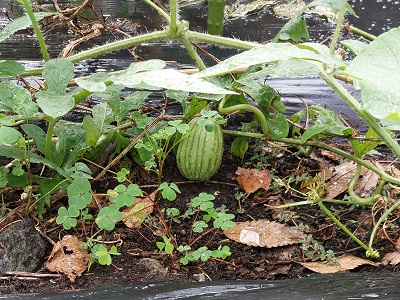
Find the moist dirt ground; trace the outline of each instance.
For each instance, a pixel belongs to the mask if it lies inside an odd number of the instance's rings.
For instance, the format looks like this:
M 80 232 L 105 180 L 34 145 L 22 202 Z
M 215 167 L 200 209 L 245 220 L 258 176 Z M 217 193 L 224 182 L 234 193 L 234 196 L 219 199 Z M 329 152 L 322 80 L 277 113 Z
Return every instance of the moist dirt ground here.
M 179 263 L 180 254 L 168 255 L 159 251 L 156 246 L 156 242 L 161 241 L 166 227 L 157 222 L 157 215 L 169 207 L 173 207 L 185 212 L 191 199 L 201 192 L 206 192 L 215 196 L 215 207 L 220 207 L 236 216 L 235 221 L 272 220 L 284 222 L 291 226 L 302 223 L 308 226 L 314 240 L 328 250 L 332 250 L 337 257 L 346 253 L 365 259 L 365 251 L 338 227 L 315 205 L 306 205 L 288 209 L 284 211 L 274 209 L 270 206 L 301 200 L 295 193 L 281 189 L 260 190 L 237 200 L 233 194 L 243 192 L 234 178 L 237 167 L 248 167 L 239 159 L 232 157 L 229 153 L 230 144 L 228 140 L 222 165 L 217 174 L 209 180 L 204 182 L 187 181 L 180 175 L 172 155 L 168 160 L 164 170 L 164 181 L 177 183 L 181 192 L 175 201 L 159 200 L 159 210 L 152 213 L 153 224 L 147 221 L 138 229 L 127 228 L 123 223 L 118 223 L 114 231 L 105 233 L 100 237 L 105 241 L 119 241 L 115 244 L 122 255 L 112 257 L 112 265 L 106 266 L 95 264 L 72 282 L 63 274 L 50 273 L 45 267 L 47 259 L 52 249 L 51 241 L 56 242 L 69 233 L 84 241 L 88 233 L 96 231 L 94 223 L 87 222 L 85 228 L 80 227 L 67 231 L 55 222 L 58 208 L 67 203 L 65 198 L 56 201 L 44 214 L 44 220 L 37 222 L 37 229 L 49 239 L 48 252 L 36 273 L 27 275 L 13 274 L 3 275 L 0 284 L 0 294 L 60 291 L 83 289 L 100 286 L 121 285 L 137 282 L 220 280 L 268 280 L 302 278 L 313 272 L 298 263 L 310 260 L 300 248 L 300 244 L 271 248 L 249 246 L 230 240 L 219 230 L 215 230 L 195 243 L 192 248 L 206 246 L 210 249 L 216 249 L 221 245 L 229 245 L 232 255 L 223 260 L 210 258 L 207 262 L 198 261 L 183 265 Z M 292 175 L 315 174 L 320 171 L 320 164 L 314 159 L 286 152 L 270 160 L 264 168 L 272 172 L 274 177 L 285 179 Z M 370 207 L 350 207 L 337 205 L 331 207 L 340 221 L 344 224 L 362 240 L 367 242 L 377 216 L 372 216 Z M 380 251 L 381 258 L 374 261 L 379 262 L 384 254 L 395 251 L 395 247 L 389 239 L 396 242 L 400 234 L 397 226 L 393 226 L 385 232 L 379 231 L 373 247 Z M 192 233 L 193 216 L 178 223 L 165 224 L 180 245 L 187 244 L 197 236 Z M 144 171 L 142 167 L 133 165 L 129 179 L 140 186 L 142 190 L 150 194 L 156 189 L 157 178 L 154 174 Z M 381 264 L 377 266 L 362 265 L 349 272 L 398 272 L 398 265 Z M 113 177 L 106 177 L 99 181 L 92 183 L 93 193 L 103 193 L 119 184 Z M 3 193 L 5 204 L 10 213 L 23 203 L 17 200 L 21 191 L 15 190 Z M 301 183 L 293 183 L 293 187 L 298 189 Z M 92 206 L 91 212 L 96 213 L 96 206 Z M 247 156 L 243 162 L 250 161 L 251 156 Z M 39 278 L 38 274 L 48 274 Z

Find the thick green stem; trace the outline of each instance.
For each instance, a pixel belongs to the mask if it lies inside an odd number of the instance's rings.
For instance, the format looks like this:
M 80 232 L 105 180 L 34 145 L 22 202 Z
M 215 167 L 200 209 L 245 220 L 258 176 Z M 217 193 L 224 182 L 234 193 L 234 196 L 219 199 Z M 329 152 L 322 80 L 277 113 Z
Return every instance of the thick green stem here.
M 50 117 L 45 118 L 48 120 L 48 128 L 46 136 L 45 153 L 45 158 L 51 161 L 52 147 L 52 138 L 54 130 L 54 129 L 57 119 L 52 118 Z
M 139 44 L 162 40 L 169 38 L 169 33 L 167 29 L 162 31 L 157 31 L 139 36 L 137 36 L 99 46 L 79 53 L 68 58 L 73 63 L 87 59 L 95 57 L 108 53 L 131 47 Z M 37 68 L 35 69 L 27 70 L 22 74 L 23 76 L 38 75 L 42 74 L 43 68 Z
M 171 23 L 171 19 L 170 16 L 154 3 L 150 0 L 145 0 L 145 2 L 159 13 L 162 17 L 168 21 L 168 23 Z
M 318 203 L 319 206 L 332 221 L 339 227 L 356 242 L 366 250 L 371 252 L 376 254 L 376 250 L 375 252 L 372 248 L 370 248 L 364 243 L 360 240 L 344 225 L 336 218 L 324 204 L 320 201 Z M 375 257 L 379 257 L 379 253 L 378 252 L 377 256 L 374 256 Z
M 369 33 L 351 25 L 349 25 L 348 27 L 347 25 L 347 30 L 350 32 L 363 37 L 371 41 L 375 40 L 377 38 L 376 36 Z
M 177 6 L 177 0 L 170 0 L 170 13 L 171 17 L 170 22 L 170 30 L 175 33 L 176 32 L 177 32 L 178 13 Z
M 342 0 L 342 2 L 341 7 L 339 12 L 336 26 L 335 30 L 330 46 L 330 52 L 333 53 L 334 53 L 340 34 L 344 20 L 344 17 L 348 3 L 347 4 L 347 0 Z
M 180 37 L 180 38 L 186 49 L 189 55 L 194 61 L 200 70 L 202 70 L 206 69 L 206 67 L 203 61 L 194 48 L 192 44 L 185 34 Z
M 30 19 L 37 39 L 41 50 L 42 56 L 45 62 L 47 62 L 50 58 L 49 54 L 48 53 L 46 44 L 45 44 L 43 36 L 41 32 L 37 21 L 35 17 L 29 0 L 21 0 L 20 3 L 22 3 L 24 6 Z
M 191 31 L 187 31 L 187 35 L 191 42 L 200 42 L 234 48 L 236 49 L 249 50 L 255 47 L 259 46 L 259 44 L 251 42 L 243 41 L 235 39 L 212 35 L 198 32 Z
M 220 101 L 218 109 L 219 113 L 223 114 L 227 114 L 238 111 L 243 110 L 248 110 L 253 112 L 256 118 L 260 123 L 262 131 L 265 136 L 269 135 L 269 128 L 265 117 L 263 113 L 256 107 L 249 104 L 241 104 L 235 105 L 228 107 L 225 108 L 224 106 L 229 96 L 226 96 Z
M 336 91 L 347 104 L 350 108 L 354 110 L 359 116 L 365 120 L 367 124 L 371 127 L 380 138 L 393 152 L 400 159 L 400 148 L 398 144 L 382 126 L 366 111 L 362 108 L 360 104 L 340 83 L 333 77 L 320 67 L 319 75 Z

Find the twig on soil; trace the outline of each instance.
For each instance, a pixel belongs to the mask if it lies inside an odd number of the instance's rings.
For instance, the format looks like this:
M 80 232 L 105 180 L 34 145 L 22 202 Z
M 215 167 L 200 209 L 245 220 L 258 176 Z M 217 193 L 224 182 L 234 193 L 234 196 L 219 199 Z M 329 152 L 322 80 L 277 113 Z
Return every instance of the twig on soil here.
M 162 120 L 162 115 L 164 114 L 161 114 L 150 124 L 146 127 L 146 129 L 135 138 L 132 141 L 118 156 L 113 159 L 113 161 L 108 164 L 98 175 L 94 180 L 94 181 L 98 180 L 103 177 L 108 170 L 114 165 L 124 156 L 135 146 L 138 141 L 139 140 L 145 136 L 149 130 L 153 128 L 156 124 Z
M 20 271 L 14 271 L 12 272 L 6 272 L 5 275 L 7 276 L 4 276 L 0 277 L 1 280 L 6 280 L 11 278 L 21 280 L 37 280 L 43 278 L 59 278 L 63 276 L 59 274 L 41 273 L 22 272 Z

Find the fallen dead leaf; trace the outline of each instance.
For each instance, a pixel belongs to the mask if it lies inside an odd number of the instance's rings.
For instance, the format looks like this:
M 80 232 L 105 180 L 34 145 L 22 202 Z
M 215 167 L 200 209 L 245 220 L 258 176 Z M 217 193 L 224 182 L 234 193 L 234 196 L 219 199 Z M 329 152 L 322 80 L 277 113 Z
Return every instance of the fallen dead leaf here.
M 380 265 L 380 263 L 377 263 L 351 255 L 345 255 L 338 257 L 338 265 L 326 264 L 319 262 L 297 262 L 301 265 L 317 273 L 325 274 L 332 273 L 345 272 L 353 269 L 361 265 L 365 265 L 366 264 L 374 266 Z
M 325 174 L 325 192 L 324 199 L 334 199 L 339 195 L 347 190 L 350 182 L 353 178 L 355 174 L 356 170 L 357 164 L 351 161 L 349 161 L 337 166 L 331 167 L 332 177 L 328 178 Z M 363 175 L 367 170 L 364 168 L 362 168 L 361 175 Z
M 155 196 L 158 191 L 156 189 L 153 193 L 144 198 L 136 197 L 134 201 L 133 205 L 123 210 L 122 213 L 123 217 L 122 218 L 123 223 L 129 228 L 136 229 L 140 228 L 146 216 L 150 215 L 153 211 L 154 207 L 154 202 Z
M 283 275 L 287 275 L 289 272 L 291 268 L 291 265 L 285 265 L 281 266 L 274 270 L 270 272 L 268 272 L 269 277 L 270 276 Z
M 400 261 L 400 240 L 399 238 L 395 244 L 396 251 L 389 253 L 385 254 L 383 258 L 382 259 L 382 263 L 385 265 L 389 265 L 387 264 L 393 265 L 397 265 Z
M 340 156 L 335 153 L 332 152 L 327 150 L 322 149 L 320 152 L 320 154 L 324 157 L 329 159 L 333 161 L 338 161 L 340 160 Z
M 86 250 L 80 246 L 82 242 L 76 237 L 71 235 L 67 235 L 62 238 L 63 239 L 54 245 L 51 253 L 46 264 L 46 267 L 49 271 L 61 273 L 67 275 L 71 282 L 75 282 L 75 278 L 81 276 L 84 271 L 86 270 L 90 256 Z
M 376 188 L 378 184 L 379 180 L 379 175 L 376 173 L 368 169 L 362 176 L 360 180 L 359 179 L 355 187 L 355 192 L 361 196 L 362 197 L 368 197 L 372 195 Z M 370 161 L 370 164 L 371 163 L 378 167 L 380 170 L 385 171 L 385 168 L 378 162 L 374 161 Z
M 400 237 L 395 244 L 396 251 L 397 250 L 399 250 L 400 252 Z
M 261 188 L 265 190 L 268 190 L 272 180 L 270 176 L 268 171 L 264 170 L 251 169 L 243 168 L 239 167 L 236 172 L 237 177 L 232 179 L 236 180 L 246 193 L 253 193 Z
M 286 225 L 274 221 L 262 220 L 257 221 L 239 222 L 236 226 L 223 232 L 230 239 L 251 246 L 258 246 L 267 248 L 271 248 L 283 246 L 297 243 L 304 238 L 304 236 L 301 231 L 292 229 Z
M 400 251 L 396 251 L 392 252 L 385 254 L 383 258 L 382 259 L 382 263 L 385 265 L 389 265 L 387 264 L 394 265 L 398 265 L 396 264 L 400 263 Z

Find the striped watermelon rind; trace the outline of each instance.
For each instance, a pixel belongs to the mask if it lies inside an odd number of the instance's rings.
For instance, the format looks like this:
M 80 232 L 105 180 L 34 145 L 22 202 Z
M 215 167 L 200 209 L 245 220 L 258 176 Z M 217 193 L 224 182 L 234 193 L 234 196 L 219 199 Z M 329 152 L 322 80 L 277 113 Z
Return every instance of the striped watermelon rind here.
M 177 166 L 183 176 L 190 180 L 206 180 L 212 177 L 217 171 L 221 165 L 223 153 L 223 139 L 222 130 L 219 124 L 214 123 L 214 130 L 210 132 L 207 131 L 204 126 L 197 125 L 199 118 L 194 118 L 188 123 L 189 127 L 188 136 L 179 143 L 176 155 Z

